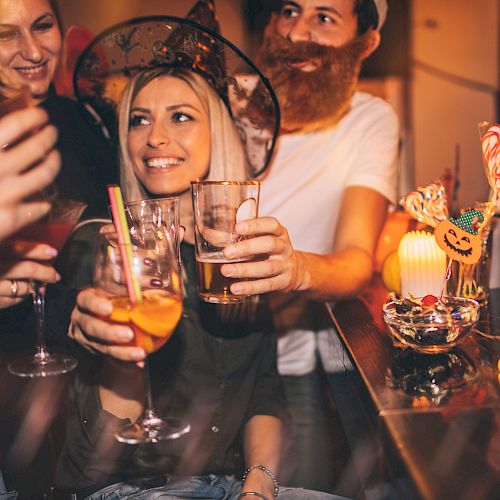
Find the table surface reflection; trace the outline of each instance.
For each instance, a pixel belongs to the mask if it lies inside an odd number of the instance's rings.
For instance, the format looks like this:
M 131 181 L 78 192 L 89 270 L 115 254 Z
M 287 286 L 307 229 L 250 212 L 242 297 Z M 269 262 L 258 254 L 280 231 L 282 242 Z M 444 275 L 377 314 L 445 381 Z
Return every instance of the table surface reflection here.
M 358 299 L 339 302 L 332 306 L 327 305 L 327 311 L 350 358 L 351 371 L 355 371 L 368 395 L 376 423 L 374 427 L 388 460 L 397 460 L 411 483 L 411 498 L 493 498 L 500 474 L 500 382 L 497 365 L 500 354 L 500 340 L 492 340 L 473 332 L 455 349 L 444 355 L 424 355 L 394 347 L 382 319 L 382 305 L 387 299 L 387 293 L 377 276 L 365 294 Z M 335 343 L 337 334 L 331 330 L 327 338 L 319 341 L 321 358 L 328 375 L 338 370 L 338 352 Z M 492 335 L 499 335 L 500 288 L 490 292 L 489 316 L 486 323 L 478 326 Z
M 393 346 L 382 319 L 382 305 L 387 299 L 387 292 L 377 279 L 360 299 L 340 302 L 327 309 L 358 369 L 380 415 L 405 412 L 441 411 L 442 406 L 461 407 L 498 406 L 500 393 L 497 363 L 500 356 L 500 340 L 492 340 L 473 332 L 459 346 L 445 355 L 426 355 L 414 353 L 408 349 L 403 350 Z M 467 371 L 475 370 L 477 374 L 474 383 L 469 378 L 467 384 L 438 397 L 426 394 L 405 393 L 404 388 L 396 389 L 394 375 L 403 373 L 406 367 L 408 370 L 417 363 L 424 372 L 427 364 L 430 372 L 441 362 L 451 357 L 456 358 L 449 363 L 448 371 L 452 371 L 458 363 L 456 359 L 463 361 L 463 365 L 471 365 Z M 500 288 L 491 292 L 490 303 L 494 304 L 500 302 Z M 328 346 L 323 346 L 322 355 L 328 372 Z M 500 322 L 496 321 L 490 329 L 497 329 Z

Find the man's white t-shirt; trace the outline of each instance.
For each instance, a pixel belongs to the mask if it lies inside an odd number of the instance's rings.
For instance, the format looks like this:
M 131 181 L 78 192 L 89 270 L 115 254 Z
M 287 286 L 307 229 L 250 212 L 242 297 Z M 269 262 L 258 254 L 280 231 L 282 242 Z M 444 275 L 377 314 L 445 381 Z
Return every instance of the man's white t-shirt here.
M 353 97 L 350 110 L 334 128 L 314 133 L 284 135 L 280 137 L 276 154 L 269 171 L 262 180 L 259 216 L 275 216 L 288 231 L 293 247 L 298 250 L 324 254 L 332 251 L 336 226 L 344 191 L 347 186 L 364 186 L 379 192 L 391 202 L 395 202 L 397 179 L 397 165 L 399 134 L 397 115 L 386 102 L 369 94 L 357 92 Z M 316 336 L 314 331 L 300 328 L 290 330 L 278 339 L 278 367 L 281 374 L 288 375 L 301 375 L 311 372 L 315 368 Z

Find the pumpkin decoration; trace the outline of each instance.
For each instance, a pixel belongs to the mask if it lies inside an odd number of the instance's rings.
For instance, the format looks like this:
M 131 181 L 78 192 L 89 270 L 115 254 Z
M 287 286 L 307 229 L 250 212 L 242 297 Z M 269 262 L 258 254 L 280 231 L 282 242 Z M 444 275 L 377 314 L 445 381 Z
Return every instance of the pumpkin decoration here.
M 382 280 L 386 288 L 391 292 L 400 293 L 401 291 L 401 273 L 398 253 L 397 250 L 392 252 L 387 256 L 382 265 L 382 273 L 381 271 Z
M 481 238 L 477 231 L 484 220 L 483 214 L 476 210 L 472 209 L 465 212 L 457 219 L 450 218 L 439 223 L 436 227 L 434 233 L 437 243 L 442 250 L 447 254 L 449 258 L 466 264 L 473 264 L 477 263 L 481 256 L 482 249 Z

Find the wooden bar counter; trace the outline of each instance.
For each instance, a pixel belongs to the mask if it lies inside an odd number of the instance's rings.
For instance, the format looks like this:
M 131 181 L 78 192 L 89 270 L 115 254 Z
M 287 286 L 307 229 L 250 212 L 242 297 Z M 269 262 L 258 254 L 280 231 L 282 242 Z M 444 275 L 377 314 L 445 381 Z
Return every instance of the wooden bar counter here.
M 358 299 L 326 305 L 325 326 L 318 339 L 320 353 L 327 379 L 351 452 L 351 461 L 339 481 L 339 492 L 353 496 L 377 499 L 384 498 L 406 499 L 417 498 L 444 500 L 500 498 L 500 381 L 497 363 L 500 355 L 500 289 L 492 290 L 485 321 L 478 324 L 478 328 L 498 337 L 496 341 L 472 332 L 459 347 L 445 354 L 423 355 L 394 347 L 382 320 L 382 305 L 389 297 L 377 276 L 367 291 Z

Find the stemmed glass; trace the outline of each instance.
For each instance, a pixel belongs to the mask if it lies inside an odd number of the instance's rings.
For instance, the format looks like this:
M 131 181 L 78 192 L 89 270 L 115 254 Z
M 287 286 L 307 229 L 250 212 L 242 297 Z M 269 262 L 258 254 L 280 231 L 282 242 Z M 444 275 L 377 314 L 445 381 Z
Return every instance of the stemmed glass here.
M 128 295 L 121 250 L 112 233 L 101 235 L 99 242 L 94 277 L 94 285 L 108 296 L 113 304 L 113 311 L 109 318 L 110 322 L 129 325 L 134 331 L 134 345 L 143 348 L 147 355 L 159 350 L 168 340 L 173 333 L 181 316 L 182 310 L 182 283 L 176 247 L 169 233 L 159 231 L 155 224 L 146 220 L 133 222 L 131 227 L 132 243 L 127 250 L 132 252 L 132 272 L 138 282 L 141 292 L 141 301 L 132 305 Z M 161 440 L 178 438 L 190 430 L 190 425 L 177 418 L 159 418 L 153 408 L 148 361 L 147 356 L 142 371 L 146 394 L 145 409 L 139 421 L 125 426 L 115 435 L 118 441 L 129 444 L 146 443 L 154 443 Z
M 45 341 L 45 289 L 46 283 L 32 279 L 31 284 L 36 324 L 37 343 L 34 355 L 14 360 L 8 367 L 10 373 L 22 377 L 43 377 L 62 374 L 73 370 L 77 365 L 76 359 L 70 355 L 50 353 L 47 349 Z M 20 230 L 12 239 L 15 239 L 46 243 L 59 251 L 75 226 L 87 205 L 79 201 L 68 199 L 53 199 L 51 211 L 40 220 Z
M 180 255 L 179 228 L 180 223 L 179 218 L 180 211 L 179 206 L 179 197 L 165 197 L 163 198 L 150 198 L 127 203 L 125 206 L 127 221 L 132 233 L 130 237 L 134 238 L 134 232 L 139 227 L 144 227 L 145 223 L 152 224 L 156 230 L 160 239 L 163 237 L 166 231 L 171 238 L 174 247 L 179 253 L 178 255 L 179 265 L 181 264 Z

